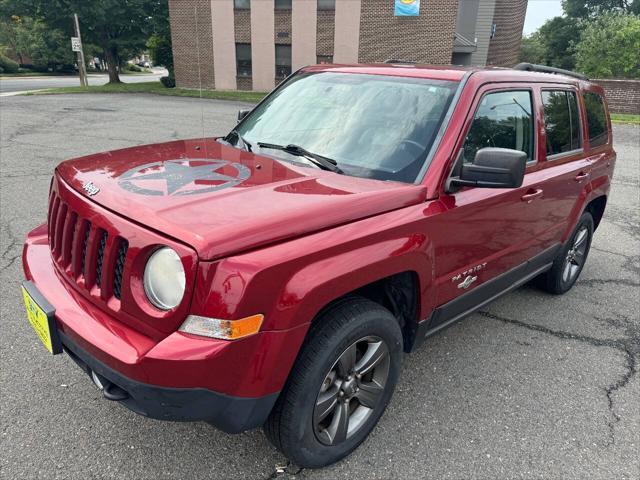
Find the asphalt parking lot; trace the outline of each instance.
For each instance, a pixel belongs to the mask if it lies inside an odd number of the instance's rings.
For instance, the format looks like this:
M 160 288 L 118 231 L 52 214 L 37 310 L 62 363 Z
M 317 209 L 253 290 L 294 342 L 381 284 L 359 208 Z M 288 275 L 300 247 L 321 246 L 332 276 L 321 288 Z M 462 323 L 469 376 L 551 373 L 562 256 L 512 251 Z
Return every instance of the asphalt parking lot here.
M 640 268 L 640 127 L 614 126 L 618 163 L 611 197 L 582 276 L 573 290 L 561 297 L 550 296 L 526 285 L 431 339 L 423 348 L 405 358 L 404 372 L 391 405 L 370 438 L 349 458 L 324 470 L 300 470 L 272 448 L 260 430 L 231 437 L 205 424 L 165 423 L 144 418 L 106 400 L 66 354 L 52 358 L 41 345 L 25 318 L 19 287 L 22 276 L 20 257 L 25 233 L 46 219 L 48 185 L 54 165 L 66 158 L 138 144 L 224 133 L 233 125 L 240 103 L 140 95 L 82 95 L 11 97 L 0 98 L 0 312 L 0 412 L 1 416 L 0 473 L 1 478 L 71 478 L 190 479 L 194 478 L 257 479 L 293 477 L 315 479 L 353 478 L 614 479 L 640 477 Z

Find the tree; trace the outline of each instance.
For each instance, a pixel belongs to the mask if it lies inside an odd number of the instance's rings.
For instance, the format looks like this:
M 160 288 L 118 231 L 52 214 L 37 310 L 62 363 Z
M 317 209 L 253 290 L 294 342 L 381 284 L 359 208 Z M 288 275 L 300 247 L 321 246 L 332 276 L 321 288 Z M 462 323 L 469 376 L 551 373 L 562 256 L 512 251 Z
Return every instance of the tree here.
M 631 13 L 640 14 L 640 0 L 562 0 L 562 6 L 567 16 L 574 18 L 586 18 L 592 16 L 596 16 L 611 12 L 624 13 Z
M 8 57 L 8 47 L 0 45 L 0 73 L 15 73 L 19 71 L 19 66 L 17 62 Z
M 152 17 L 167 0 L 2 0 L 0 4 L 0 13 L 26 15 L 42 20 L 50 28 L 59 29 L 70 34 L 74 31 L 72 16 L 77 13 L 80 20 L 83 42 L 95 44 L 103 50 L 108 69 L 110 83 L 120 83 L 118 68 L 122 61 L 121 52 L 138 52 L 144 49 L 147 40 L 152 30 Z
M 581 29 L 578 20 L 567 17 L 556 17 L 546 22 L 539 30 L 538 34 L 545 51 L 544 62 L 547 65 L 570 70 L 575 67 L 575 61 L 574 52 L 575 44 L 580 38 Z
M 16 24 L 19 17 L 13 16 L 8 19 L 0 19 L 0 43 L 4 48 L 3 54 L 7 54 L 7 50 L 18 59 L 19 64 L 24 64 L 25 46 L 26 42 L 24 36 Z
M 50 68 L 55 71 L 61 66 L 75 64 L 74 56 L 69 47 L 69 39 L 62 31 L 55 29 L 50 29 L 40 20 L 35 20 L 30 17 L 20 17 L 15 15 L 7 20 L 0 20 L 0 43 L 8 46 L 19 61 L 20 65 L 30 64 L 41 69 Z
M 168 6 L 168 2 L 157 2 L 151 17 L 151 21 L 153 32 L 146 44 L 154 64 L 164 66 L 169 71 L 169 77 L 174 77 L 174 71 L 171 34 L 170 27 Z
M 588 75 L 597 78 L 640 78 L 640 17 L 633 15 L 626 15 L 609 13 L 598 17 L 587 24 L 576 50 L 576 56 L 578 69 Z
M 546 50 L 540 35 L 538 31 L 532 34 L 524 37 L 523 36 L 519 53 L 519 61 L 536 64 L 544 64 L 546 61 Z
M 75 62 L 75 54 L 71 51 L 69 37 L 62 31 L 58 29 L 50 30 L 41 21 L 32 21 L 33 28 L 31 33 L 32 43 L 27 51 L 33 65 L 40 69 L 45 69 L 50 68 L 54 71 L 58 70 L 61 66 L 73 70 L 73 66 Z

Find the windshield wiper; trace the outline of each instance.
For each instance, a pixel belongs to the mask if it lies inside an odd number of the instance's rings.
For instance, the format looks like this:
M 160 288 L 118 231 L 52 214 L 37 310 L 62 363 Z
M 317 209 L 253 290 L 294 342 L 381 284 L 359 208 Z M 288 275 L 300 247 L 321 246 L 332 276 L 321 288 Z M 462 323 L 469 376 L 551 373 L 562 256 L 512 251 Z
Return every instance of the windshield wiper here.
M 305 158 L 321 168 L 330 171 L 341 174 L 344 173 L 337 165 L 335 160 L 310 152 L 302 147 L 293 144 L 285 145 L 287 146 L 261 142 L 257 142 L 258 146 L 262 148 L 280 150 L 295 156 L 300 156 Z
M 237 140 L 236 145 L 237 147 L 239 142 L 240 143 L 240 147 L 247 151 L 252 152 L 252 145 L 243 138 L 236 129 L 234 129 L 228 134 L 224 137 L 225 141 L 229 142 L 229 139 L 234 138 L 238 139 Z

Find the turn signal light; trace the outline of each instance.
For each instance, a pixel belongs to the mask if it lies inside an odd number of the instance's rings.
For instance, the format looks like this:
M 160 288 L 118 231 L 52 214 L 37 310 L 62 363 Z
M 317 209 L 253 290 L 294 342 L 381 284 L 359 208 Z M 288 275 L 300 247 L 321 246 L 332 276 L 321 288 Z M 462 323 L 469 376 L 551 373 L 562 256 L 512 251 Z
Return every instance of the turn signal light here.
M 234 340 L 249 336 L 258 332 L 265 317 L 261 314 L 257 314 L 237 320 L 224 320 L 194 315 L 189 315 L 180 328 L 180 331 L 191 334 L 213 338 L 228 340 Z

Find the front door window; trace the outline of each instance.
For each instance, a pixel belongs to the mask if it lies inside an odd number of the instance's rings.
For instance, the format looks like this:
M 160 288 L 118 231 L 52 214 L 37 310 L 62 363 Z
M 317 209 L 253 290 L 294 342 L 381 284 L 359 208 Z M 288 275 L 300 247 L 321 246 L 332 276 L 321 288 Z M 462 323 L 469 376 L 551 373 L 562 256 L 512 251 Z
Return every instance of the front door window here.
M 501 91 L 485 95 L 481 101 L 463 146 L 464 163 L 472 163 L 478 150 L 488 147 L 508 148 L 525 152 L 529 161 L 534 160 L 534 127 L 531 91 Z

